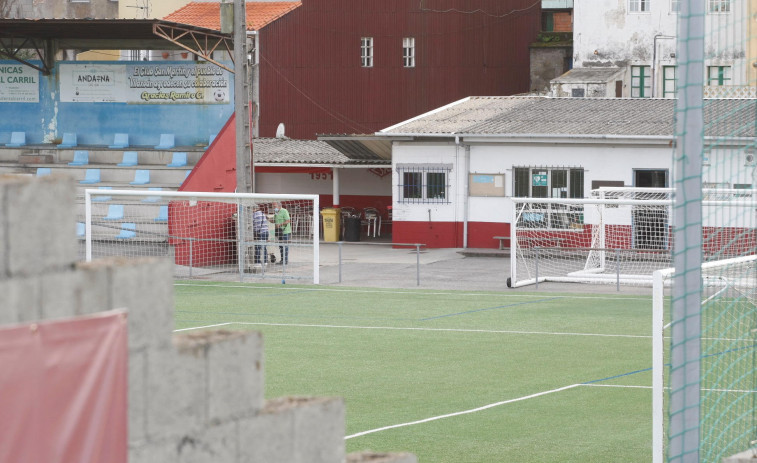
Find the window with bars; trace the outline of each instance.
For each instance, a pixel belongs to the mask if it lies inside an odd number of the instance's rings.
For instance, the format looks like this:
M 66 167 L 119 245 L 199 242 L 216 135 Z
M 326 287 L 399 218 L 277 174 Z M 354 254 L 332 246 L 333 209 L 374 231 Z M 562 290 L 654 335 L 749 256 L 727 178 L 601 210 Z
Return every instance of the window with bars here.
M 629 0 L 629 11 L 635 13 L 646 12 L 650 12 L 650 0 Z
M 399 175 L 398 193 L 399 201 L 403 203 L 449 203 L 449 185 L 448 181 L 452 166 L 450 165 L 426 164 L 403 164 L 396 167 Z
M 403 40 L 403 64 L 405 68 L 411 67 L 415 67 L 415 38 L 411 37 L 404 37 Z
M 716 13 L 726 13 L 730 12 L 730 0 L 708 0 L 708 8 L 709 12 Z
M 721 86 L 729 84 L 731 80 L 731 66 L 707 66 L 707 85 L 714 86 Z
M 676 66 L 663 66 L 663 98 L 675 98 L 676 94 Z
M 558 198 L 584 198 L 584 169 L 575 167 L 514 167 L 513 172 L 513 197 Z
M 373 37 L 361 37 L 361 63 L 362 67 L 373 67 Z
M 651 97 L 651 70 L 650 66 L 631 66 L 631 98 L 646 98 Z

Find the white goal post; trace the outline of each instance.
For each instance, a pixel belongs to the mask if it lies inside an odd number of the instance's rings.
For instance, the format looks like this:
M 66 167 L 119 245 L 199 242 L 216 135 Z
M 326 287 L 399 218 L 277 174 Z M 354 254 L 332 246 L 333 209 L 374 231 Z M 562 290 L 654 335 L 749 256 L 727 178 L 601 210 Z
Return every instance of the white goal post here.
M 700 408 L 701 450 L 705 455 L 728 454 L 730 445 L 737 449 L 749 447 L 755 430 L 754 401 L 757 396 L 757 374 L 754 370 L 757 355 L 755 351 L 755 337 L 757 324 L 757 254 L 702 263 L 701 304 L 701 369 L 699 384 L 701 397 Z M 656 270 L 653 275 L 652 367 L 653 463 L 664 463 L 668 438 L 666 427 L 667 398 L 670 392 L 668 376 L 671 330 L 676 321 L 671 321 L 670 308 L 666 294 L 675 274 L 675 268 Z
M 84 245 L 85 260 L 89 261 L 96 257 L 115 256 L 139 257 L 144 256 L 168 257 L 174 260 L 175 278 L 230 279 L 271 279 L 283 282 L 290 280 L 319 284 L 319 196 L 313 195 L 191 192 L 163 191 L 159 189 L 135 190 L 86 189 L 84 215 L 78 223 L 78 234 Z M 290 228 L 278 233 L 274 221 L 274 203 L 279 203 L 290 215 Z
M 672 266 L 671 251 L 673 247 L 672 216 L 673 212 L 672 189 L 658 188 L 605 187 L 592 191 L 591 198 L 512 198 L 511 245 L 511 274 L 507 286 L 515 287 L 547 281 L 637 285 L 652 286 L 652 272 Z M 750 219 L 740 226 L 718 224 L 718 214 L 705 213 L 704 231 L 707 245 L 703 250 L 705 260 L 713 260 L 753 253 L 757 242 L 754 214 L 743 214 Z M 756 206 L 757 190 L 727 189 L 705 189 L 703 205 L 705 212 L 715 212 L 722 207 L 736 207 L 748 211 Z

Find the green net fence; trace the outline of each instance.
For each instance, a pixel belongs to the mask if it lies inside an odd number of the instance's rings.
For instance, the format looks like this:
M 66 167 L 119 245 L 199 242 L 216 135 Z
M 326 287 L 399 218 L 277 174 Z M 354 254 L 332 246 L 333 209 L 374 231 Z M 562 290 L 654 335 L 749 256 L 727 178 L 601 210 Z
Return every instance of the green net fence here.
M 677 98 L 674 173 L 675 202 L 673 206 L 675 246 L 673 260 L 675 271 L 671 292 L 670 353 L 667 438 L 667 462 L 721 462 L 724 458 L 754 448 L 757 437 L 755 402 L 757 383 L 755 356 L 755 329 L 757 325 L 754 291 L 756 280 L 754 261 L 718 266 L 703 272 L 703 263 L 757 254 L 755 171 L 755 65 L 757 58 L 753 26 L 757 5 L 752 1 L 712 0 L 679 1 L 677 43 L 676 92 Z M 716 188 L 729 198 L 728 206 L 702 209 L 704 188 Z

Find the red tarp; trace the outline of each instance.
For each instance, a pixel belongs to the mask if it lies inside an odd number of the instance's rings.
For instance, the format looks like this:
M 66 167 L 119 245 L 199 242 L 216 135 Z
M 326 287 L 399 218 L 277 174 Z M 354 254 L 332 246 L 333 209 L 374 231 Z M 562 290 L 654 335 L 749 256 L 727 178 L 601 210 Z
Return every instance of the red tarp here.
M 111 311 L 87 317 L 0 328 L 0 463 L 40 462 L 51 463 L 90 462 L 127 463 L 127 406 L 128 350 L 126 313 L 122 311 Z

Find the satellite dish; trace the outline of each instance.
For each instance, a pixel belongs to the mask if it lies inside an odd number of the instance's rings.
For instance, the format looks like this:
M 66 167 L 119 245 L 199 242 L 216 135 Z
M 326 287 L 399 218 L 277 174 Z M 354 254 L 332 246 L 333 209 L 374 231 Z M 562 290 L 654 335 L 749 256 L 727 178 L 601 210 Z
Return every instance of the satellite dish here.
M 280 123 L 277 128 L 275 137 L 281 139 L 285 138 L 285 128 L 284 123 Z

